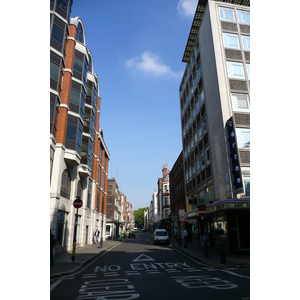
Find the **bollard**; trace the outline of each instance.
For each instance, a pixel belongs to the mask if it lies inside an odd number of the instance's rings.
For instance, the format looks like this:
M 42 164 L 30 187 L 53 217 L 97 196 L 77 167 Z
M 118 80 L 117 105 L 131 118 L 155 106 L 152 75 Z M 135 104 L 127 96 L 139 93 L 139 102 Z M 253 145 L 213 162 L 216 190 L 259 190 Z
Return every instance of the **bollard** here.
M 220 263 L 222 264 L 226 264 L 226 254 L 224 242 L 221 242 L 220 247 Z

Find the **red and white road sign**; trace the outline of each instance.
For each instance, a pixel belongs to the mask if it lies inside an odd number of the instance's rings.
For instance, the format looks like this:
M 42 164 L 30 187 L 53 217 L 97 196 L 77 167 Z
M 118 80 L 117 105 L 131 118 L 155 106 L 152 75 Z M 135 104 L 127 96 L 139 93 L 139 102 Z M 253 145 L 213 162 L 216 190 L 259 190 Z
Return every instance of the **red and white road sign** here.
M 207 214 L 206 207 L 200 207 L 199 210 L 199 214 L 201 217 L 205 217 Z
M 78 198 L 74 200 L 73 205 L 76 209 L 77 207 L 77 209 L 82 207 L 83 203 L 81 199 Z

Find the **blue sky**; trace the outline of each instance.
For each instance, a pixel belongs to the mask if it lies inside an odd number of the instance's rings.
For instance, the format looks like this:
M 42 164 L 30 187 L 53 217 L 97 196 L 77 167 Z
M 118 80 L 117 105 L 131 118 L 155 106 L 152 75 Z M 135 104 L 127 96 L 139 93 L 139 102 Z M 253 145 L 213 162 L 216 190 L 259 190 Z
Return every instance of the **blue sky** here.
M 104 139 L 110 153 L 109 172 L 109 178 L 116 177 L 119 187 L 133 206 L 133 210 L 150 205 L 152 195 L 157 186 L 158 178 L 162 177 L 162 168 L 165 163 L 170 171 L 182 149 L 180 119 L 179 86 L 186 64 L 181 62 L 198 0 L 153 0 L 149 1 L 131 0 L 124 1 L 120 0 L 84 1 L 75 0 L 73 4 L 72 17 L 80 16 L 83 21 L 87 47 L 92 53 L 94 64 L 94 69 L 99 79 L 101 103 L 100 116 L 100 125 L 104 134 Z

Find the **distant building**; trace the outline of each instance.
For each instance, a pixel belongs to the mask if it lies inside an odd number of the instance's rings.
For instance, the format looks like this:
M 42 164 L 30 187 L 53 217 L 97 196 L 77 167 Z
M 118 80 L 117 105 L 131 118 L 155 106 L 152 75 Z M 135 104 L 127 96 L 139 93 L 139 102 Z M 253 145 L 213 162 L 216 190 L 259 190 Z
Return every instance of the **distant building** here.
M 122 196 L 115 178 L 110 178 L 112 179 L 108 179 L 107 198 L 106 222 L 106 238 L 109 237 L 116 237 L 118 238 L 120 234 L 121 218 L 121 204 Z
M 88 48 L 83 23 L 79 17 L 71 18 L 73 0 L 50 0 L 50 7 L 50 229 L 57 239 L 56 253 L 72 249 L 73 243 L 76 210 L 73 206 L 74 199 L 79 198 L 83 201 L 83 206 L 78 209 L 78 221 L 76 239 L 77 247 L 93 243 L 94 232 L 98 228 L 102 233 L 106 226 L 107 177 L 108 171 L 109 154 L 108 149 L 104 141 L 103 132 L 99 127 L 100 110 L 99 81 L 94 68 L 92 54 Z
M 171 214 L 174 226 L 173 229 L 176 227 L 181 229 L 181 222 L 184 218 L 184 214 L 186 210 L 186 203 L 184 181 L 183 155 L 182 150 L 173 166 L 169 174 L 170 188 L 170 196 Z
M 249 250 L 250 246 L 250 1 L 244 0 L 215 1 L 211 0 L 199 0 L 194 17 L 182 61 L 186 63 L 186 68 L 179 88 L 180 98 L 184 175 L 185 179 L 186 209 L 185 219 L 191 235 L 199 229 L 201 235 L 208 233 L 215 227 L 221 227 L 227 232 L 230 250 Z M 207 214 L 202 223 L 199 215 L 198 206 L 206 206 Z

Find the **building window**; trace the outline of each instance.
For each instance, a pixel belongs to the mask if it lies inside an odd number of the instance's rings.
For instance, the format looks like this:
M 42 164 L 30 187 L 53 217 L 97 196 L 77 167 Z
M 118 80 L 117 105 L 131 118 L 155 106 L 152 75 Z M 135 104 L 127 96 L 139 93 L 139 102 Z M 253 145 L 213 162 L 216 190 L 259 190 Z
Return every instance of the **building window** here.
M 204 157 L 203 152 L 200 154 L 200 159 L 201 169 L 204 169 L 205 165 Z
M 79 179 L 77 186 L 77 198 L 83 199 L 82 198 L 82 190 L 83 190 L 81 181 Z
M 244 192 L 245 198 L 250 198 L 250 176 L 243 176 L 243 180 Z
M 199 80 L 201 76 L 202 72 L 202 70 L 201 65 L 200 65 L 197 71 L 198 79 Z
M 76 40 L 82 43 L 84 43 L 83 38 L 83 29 L 81 23 L 78 24 L 77 33 Z
M 229 78 L 240 79 L 245 79 L 243 64 L 241 63 L 235 62 L 231 62 L 227 61 L 227 66 L 228 76 Z
M 57 95 L 50 93 L 50 133 L 53 134 L 54 137 L 56 137 L 57 127 L 58 119 L 60 104 L 59 98 Z
M 197 159 L 197 172 L 201 171 L 200 170 L 200 156 L 198 156 Z
M 205 99 L 204 97 L 204 93 L 203 89 L 200 93 L 200 100 L 201 106 L 203 104 Z
M 227 48 L 236 49 L 240 49 L 239 41 L 238 37 L 239 36 L 235 34 L 223 33 L 223 37 L 224 47 Z
M 210 162 L 210 156 L 209 152 L 209 148 L 208 146 L 205 150 L 206 158 L 206 164 L 207 166 Z
M 238 18 L 238 22 L 241 24 L 245 24 L 250 25 L 250 12 L 237 10 Z
M 170 205 L 170 197 L 164 197 L 164 205 Z
M 200 140 L 202 136 L 202 126 L 200 125 L 198 129 L 198 133 L 199 139 Z
M 207 129 L 207 123 L 206 119 L 204 119 L 201 124 L 202 124 L 203 133 L 206 133 Z
M 78 79 L 82 81 L 85 86 L 86 86 L 86 75 L 88 68 L 87 59 L 84 53 L 81 52 L 77 50 L 75 50 L 75 54 L 73 68 L 73 76 Z
M 242 36 L 241 35 L 242 39 L 243 50 L 248 51 L 250 51 L 250 36 Z
M 71 179 L 69 173 L 67 169 L 65 169 L 62 174 L 61 181 L 61 186 L 60 195 L 64 197 L 65 198 L 70 199 L 71 183 Z
M 81 153 L 82 133 L 83 126 L 79 118 L 69 114 L 68 116 L 68 120 L 66 134 L 66 139 L 65 146 L 70 149 L 75 150 L 80 154 Z
M 87 203 L 87 207 L 90 208 L 91 208 L 91 200 L 92 196 L 91 198 L 92 188 L 92 183 L 90 178 L 89 177 L 88 184 L 88 192 Z
M 238 148 L 250 148 L 250 129 L 244 128 L 236 128 L 237 142 Z
M 82 85 L 74 81 L 72 81 L 70 95 L 70 101 L 69 105 L 70 111 L 72 111 L 78 114 L 82 117 L 83 120 L 84 116 L 84 109 L 86 94 L 84 89 Z
M 242 112 L 248 112 L 250 111 L 249 106 L 249 102 L 248 95 L 246 94 L 238 94 L 232 93 L 231 96 L 232 103 L 233 109 L 233 111 Z
M 232 9 L 223 7 L 219 7 L 220 17 L 221 21 L 231 22 L 235 22 L 234 10 Z

